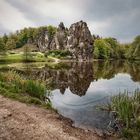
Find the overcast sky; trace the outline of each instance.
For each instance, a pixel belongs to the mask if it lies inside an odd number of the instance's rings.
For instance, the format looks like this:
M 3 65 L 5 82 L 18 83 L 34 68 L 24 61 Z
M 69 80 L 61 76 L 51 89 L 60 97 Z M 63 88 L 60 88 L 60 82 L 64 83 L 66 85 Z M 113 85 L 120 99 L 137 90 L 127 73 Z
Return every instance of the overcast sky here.
M 0 0 L 0 34 L 12 32 L 25 27 L 36 27 L 44 25 L 50 25 L 58 26 L 59 22 L 63 21 L 65 25 L 69 27 L 73 23 L 77 21 L 82 20 L 86 21 L 92 33 L 93 34 L 97 34 L 101 36 L 106 37 L 111 36 L 117 38 L 119 41 L 124 42 L 131 41 L 136 35 L 140 34 L 140 0 Z

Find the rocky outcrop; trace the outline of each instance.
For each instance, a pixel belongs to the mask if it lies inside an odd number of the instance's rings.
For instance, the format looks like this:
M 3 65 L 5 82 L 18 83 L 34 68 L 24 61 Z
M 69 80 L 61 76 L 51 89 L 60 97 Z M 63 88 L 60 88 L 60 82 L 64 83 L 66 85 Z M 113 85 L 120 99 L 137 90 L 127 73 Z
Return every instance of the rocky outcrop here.
M 37 39 L 37 46 L 38 46 L 40 51 L 46 51 L 46 49 L 49 49 L 49 45 L 51 41 L 50 37 L 49 39 L 49 34 L 47 29 L 43 29 L 45 30 L 42 30 Z
M 68 50 L 70 51 L 72 55 L 70 56 L 74 59 L 83 60 L 90 60 L 92 57 L 92 53 L 93 49 L 92 45 L 93 43 L 93 39 L 91 34 L 86 23 L 82 21 L 75 23 L 71 25 L 69 29 L 65 28 L 64 24 L 61 22 L 58 27 L 56 32 L 52 38 L 49 38 L 48 31 L 46 30 L 45 29 L 39 37 L 37 42 L 39 43 L 37 44 L 41 51 L 42 50 L 46 50 L 44 51 L 57 49 L 60 50 Z
M 73 58 L 80 59 L 80 60 L 84 60 L 91 59 L 92 57 L 92 46 L 93 42 L 91 34 L 88 28 L 86 23 L 82 21 L 75 23 L 71 25 L 69 30 L 68 33 L 67 48 L 72 52 Z
M 50 47 L 52 50 L 55 49 L 62 50 L 66 49 L 67 41 L 67 31 L 63 23 L 62 22 L 60 23 L 55 35 L 54 36 L 54 37 L 50 45 Z

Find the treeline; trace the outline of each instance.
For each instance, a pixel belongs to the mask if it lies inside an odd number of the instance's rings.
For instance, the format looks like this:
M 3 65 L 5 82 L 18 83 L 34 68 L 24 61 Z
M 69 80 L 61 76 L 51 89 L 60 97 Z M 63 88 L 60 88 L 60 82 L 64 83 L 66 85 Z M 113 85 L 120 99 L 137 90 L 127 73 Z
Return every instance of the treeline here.
M 4 34 L 4 36 L 0 37 L 0 52 L 2 52 L 8 50 L 19 48 L 23 46 L 29 42 L 35 44 L 36 44 L 37 41 L 40 35 L 41 34 L 46 32 L 44 31 L 47 31 L 49 36 L 51 37 L 55 32 L 56 31 L 56 27 L 54 27 L 50 25 L 51 26 L 44 26 L 37 28 L 25 28 L 21 30 L 14 32 L 16 33 L 11 33 L 8 35 Z
M 132 43 L 124 44 L 119 43 L 115 38 L 97 38 L 94 43 L 94 50 L 93 54 L 95 59 L 133 59 L 140 60 L 140 36 L 137 36 Z
M 93 48 L 93 57 L 96 59 L 133 59 L 140 60 L 140 35 L 136 37 L 132 43 L 124 44 L 119 43 L 117 40 L 117 39 L 109 37 L 110 38 L 99 38 L 101 37 L 94 38 L 94 35 L 93 38 L 94 43 Z M 55 34 L 57 28 L 53 26 L 41 26 L 43 27 L 35 28 L 25 28 L 14 33 L 10 33 L 9 35 L 4 34 L 1 38 L 0 36 L 0 53 L 6 52 L 8 50 L 17 49 L 15 48 L 20 48 L 29 42 L 30 43 L 37 46 L 37 40 L 39 39 L 40 35 L 45 34 L 46 30 L 50 38 Z

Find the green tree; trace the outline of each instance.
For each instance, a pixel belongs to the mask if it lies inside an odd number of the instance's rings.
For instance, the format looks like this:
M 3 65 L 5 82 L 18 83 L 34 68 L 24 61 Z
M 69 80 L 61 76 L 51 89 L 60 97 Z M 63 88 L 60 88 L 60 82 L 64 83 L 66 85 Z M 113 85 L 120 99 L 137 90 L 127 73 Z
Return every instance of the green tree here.
M 49 25 L 48 27 L 47 25 L 48 34 L 49 32 L 49 37 L 55 36 L 54 35 L 56 32 L 56 27 Z
M 0 37 L 0 53 L 6 52 L 5 51 L 5 45 L 3 40 L 4 39 Z
M 30 46 L 31 45 L 27 44 L 24 46 L 24 61 L 27 62 L 31 61 L 32 60 L 32 56 Z
M 117 39 L 109 37 L 110 38 L 107 38 L 103 39 L 107 42 L 105 43 L 108 43 L 109 48 L 109 52 L 110 58 L 119 58 L 119 44 L 117 40 Z
M 17 48 L 16 47 L 16 43 L 17 43 L 15 39 L 11 37 L 9 38 L 8 39 L 6 43 L 6 49 L 8 50 Z
M 107 59 L 109 56 L 109 49 L 108 45 L 104 39 L 96 39 L 94 43 L 94 50 L 93 54 L 95 55 L 95 58 L 99 57 L 97 58 L 101 59 Z
M 4 44 L 6 45 L 6 44 L 8 40 L 8 36 L 5 34 L 4 33 L 3 40 Z
M 132 43 L 131 42 L 130 49 L 128 50 L 127 57 L 127 58 L 132 59 L 136 59 L 140 60 L 140 35 L 136 37 Z

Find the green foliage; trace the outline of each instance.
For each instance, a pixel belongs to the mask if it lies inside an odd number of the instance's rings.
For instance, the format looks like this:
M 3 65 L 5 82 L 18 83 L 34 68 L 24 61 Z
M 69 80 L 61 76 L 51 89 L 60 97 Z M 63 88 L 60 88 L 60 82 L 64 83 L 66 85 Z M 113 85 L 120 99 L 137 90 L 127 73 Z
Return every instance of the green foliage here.
M 140 127 L 140 91 L 138 90 L 136 90 L 134 94 L 130 96 L 129 97 L 128 92 L 120 93 L 119 95 L 115 96 L 112 97 L 110 107 L 111 105 L 111 110 L 116 111 L 117 113 L 117 119 L 121 122 L 120 126 L 121 125 L 123 126 L 122 131 L 123 136 L 130 139 L 140 139 L 139 129 Z
M 94 43 L 94 48 L 93 57 L 96 59 L 126 59 L 126 55 L 130 47 L 130 45 L 128 44 L 121 44 L 114 38 L 108 37 L 110 38 L 103 38 L 105 39 L 100 38 L 96 39 Z M 138 50 L 135 51 L 138 52 Z
M 54 35 L 56 31 L 56 27 L 54 27 L 50 25 L 48 27 L 47 25 L 48 34 L 49 32 L 49 36 L 51 39 Z
M 31 96 L 35 97 L 39 99 L 43 99 L 44 97 L 45 92 L 46 88 L 45 89 L 45 84 L 40 83 L 39 81 L 27 80 L 27 82 L 25 84 L 25 92 L 29 94 Z
M 31 52 L 30 45 L 26 44 L 24 47 L 24 61 L 27 62 L 31 62 L 29 61 L 33 59 Z
M 7 50 L 13 49 L 16 48 L 17 44 L 16 46 L 17 40 L 17 35 L 15 34 L 10 34 L 8 37 L 7 41 L 5 45 Z
M 0 75 L 0 94 L 1 94 L 6 97 L 12 98 L 18 100 L 22 102 L 29 103 L 31 103 L 39 105 L 48 106 L 46 107 L 51 108 L 51 104 L 46 104 L 44 99 L 46 90 L 45 83 L 40 81 L 34 80 L 29 80 L 21 76 L 21 75 L 14 71 L 8 71 L 7 73 L 1 72 Z
M 5 34 L 4 33 L 3 40 L 4 44 L 6 45 L 6 44 L 8 40 L 8 36 Z
M 0 52 L 4 52 L 5 50 L 5 46 L 4 42 L 2 38 L 0 38 Z
M 51 50 L 46 53 L 47 58 L 49 56 L 59 58 L 63 58 L 71 55 L 70 51 L 66 50 Z
M 109 57 L 112 58 L 119 58 L 119 44 L 117 40 L 117 39 L 109 37 L 110 38 L 105 38 L 104 40 L 108 43 L 109 51 Z
M 94 44 L 94 50 L 93 55 L 95 55 L 95 58 L 102 59 L 107 59 L 108 57 L 108 44 L 102 39 L 97 39 Z
M 140 60 L 140 34 L 139 37 L 138 35 L 130 45 L 130 47 L 127 54 L 127 58 L 132 59 Z
M 4 34 L 4 36 L 2 38 L 3 42 L 5 45 L 7 50 L 9 50 L 22 47 L 23 46 L 29 42 L 33 42 L 35 44 L 40 34 L 41 33 L 47 30 L 50 37 L 51 37 L 55 34 L 56 30 L 56 27 L 54 27 L 50 25 L 51 26 L 44 26 L 37 28 L 30 28 L 32 27 L 22 29 L 22 30 L 17 31 L 14 33 L 8 35 Z

